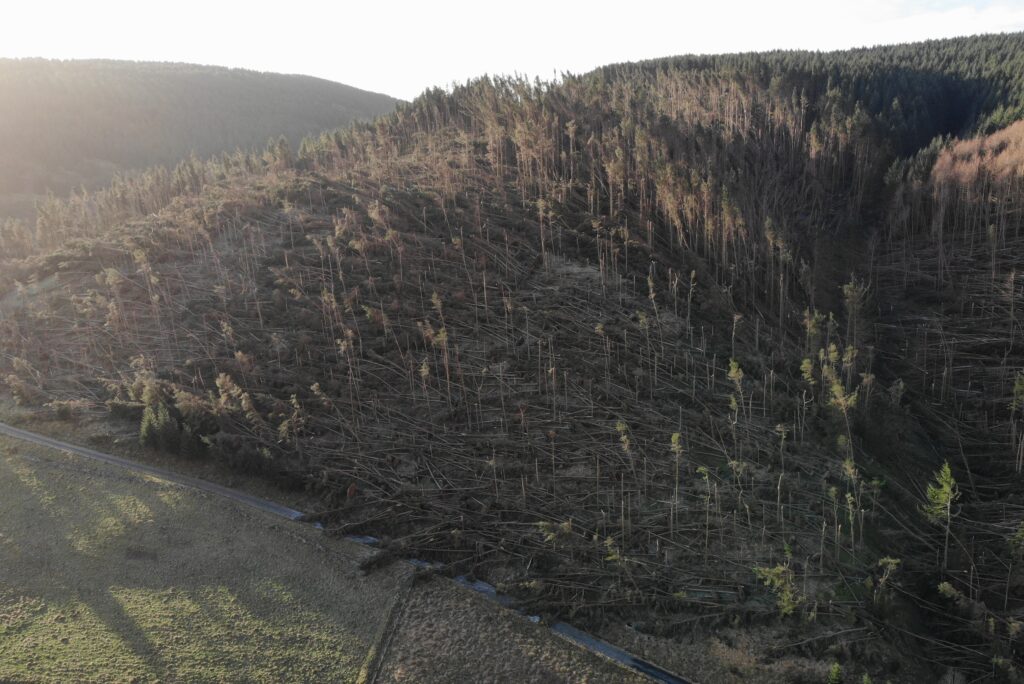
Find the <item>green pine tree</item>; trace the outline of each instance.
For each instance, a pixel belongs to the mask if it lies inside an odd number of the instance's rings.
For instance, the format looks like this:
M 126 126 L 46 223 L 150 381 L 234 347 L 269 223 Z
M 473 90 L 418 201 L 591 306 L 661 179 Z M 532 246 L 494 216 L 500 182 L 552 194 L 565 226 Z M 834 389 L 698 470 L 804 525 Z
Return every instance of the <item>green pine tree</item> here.
M 952 504 L 959 498 L 960 494 L 956 481 L 953 477 L 949 463 L 945 462 L 935 476 L 935 482 L 928 485 L 926 494 L 927 501 L 922 510 L 929 520 L 937 524 L 944 524 L 945 531 L 943 569 L 947 568 L 948 558 L 948 551 L 952 512 Z

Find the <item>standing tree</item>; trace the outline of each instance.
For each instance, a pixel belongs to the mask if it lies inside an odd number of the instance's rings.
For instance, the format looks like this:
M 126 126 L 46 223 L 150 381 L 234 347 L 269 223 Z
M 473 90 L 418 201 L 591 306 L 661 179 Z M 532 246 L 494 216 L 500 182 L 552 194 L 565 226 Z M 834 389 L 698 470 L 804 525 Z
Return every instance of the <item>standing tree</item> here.
M 952 475 L 948 460 L 935 475 L 935 483 L 927 486 L 927 503 L 922 507 L 922 511 L 933 523 L 945 525 L 945 534 L 943 564 L 943 570 L 947 568 L 948 556 L 948 549 L 952 512 L 952 504 L 959 498 L 960 494 L 955 480 Z

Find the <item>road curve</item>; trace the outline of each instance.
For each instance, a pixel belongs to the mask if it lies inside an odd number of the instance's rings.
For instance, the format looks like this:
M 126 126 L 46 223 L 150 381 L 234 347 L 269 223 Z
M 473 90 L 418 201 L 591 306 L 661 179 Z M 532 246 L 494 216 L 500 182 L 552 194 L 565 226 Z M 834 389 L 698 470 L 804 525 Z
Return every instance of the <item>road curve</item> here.
M 296 521 L 303 520 L 307 514 L 274 502 L 204 480 L 91 449 L 64 442 L 0 422 L 0 434 L 23 441 L 67 452 L 157 478 L 161 480 L 220 496 L 277 516 Z M 566 623 L 558 622 L 551 627 L 553 632 L 589 651 L 599 654 L 662 684 L 693 684 L 687 680 L 576 628 Z M 505 607 L 511 604 L 509 597 L 499 594 L 493 586 L 480 581 L 471 582 L 464 577 L 457 577 L 456 581 Z M 366 545 L 373 545 L 378 541 L 370 536 L 350 539 Z M 431 564 L 413 560 L 416 565 L 433 566 Z M 322 529 L 321 523 L 314 523 L 315 527 Z

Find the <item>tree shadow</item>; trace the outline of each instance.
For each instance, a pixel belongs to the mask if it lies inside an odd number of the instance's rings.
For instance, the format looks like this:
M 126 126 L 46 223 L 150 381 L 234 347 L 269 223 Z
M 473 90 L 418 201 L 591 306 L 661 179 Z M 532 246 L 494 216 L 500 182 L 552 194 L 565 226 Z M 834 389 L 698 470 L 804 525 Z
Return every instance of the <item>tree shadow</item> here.
M 172 622 L 190 648 L 190 659 L 225 661 L 224 667 L 281 667 L 275 663 L 259 664 L 261 639 L 285 631 L 294 639 L 316 641 L 335 650 L 328 664 L 298 663 L 302 667 L 358 668 L 373 642 L 377 620 L 383 620 L 407 569 L 397 568 L 363 578 L 355 556 L 334 556 L 308 543 L 293 542 L 271 520 L 255 512 L 250 516 L 235 504 L 171 485 L 140 481 L 140 476 L 74 459 L 7 457 L 0 451 L 0 534 L 8 538 L 0 547 L 0 580 L 15 591 L 55 605 L 81 604 L 145 667 L 146 677 L 180 679 L 195 662 L 182 662 L 161 621 Z M 232 652 L 220 653 L 218 638 L 225 638 Z M 215 518 L 230 515 L 230 525 Z
M 64 605 L 75 601 L 83 604 L 100 620 L 108 631 L 119 639 L 158 678 L 164 678 L 168 666 L 159 650 L 112 593 L 108 576 L 98 569 L 97 558 L 75 547 L 68 535 L 69 524 L 73 517 L 84 523 L 96 509 L 74 514 L 59 503 L 55 493 L 43 484 L 33 471 L 53 466 L 35 459 L 30 469 L 27 460 L 20 468 L 0 457 L 0 486 L 7 496 L 16 500 L 20 511 L 19 516 L 32 516 L 31 525 L 18 525 L 6 514 L 1 522 L 4 532 L 19 551 L 20 561 L 28 566 L 29 572 L 8 578 L 8 586 L 40 598 L 49 604 Z M 11 491 L 19 482 L 23 486 L 20 492 Z M 12 570 L 13 563 L 4 563 Z

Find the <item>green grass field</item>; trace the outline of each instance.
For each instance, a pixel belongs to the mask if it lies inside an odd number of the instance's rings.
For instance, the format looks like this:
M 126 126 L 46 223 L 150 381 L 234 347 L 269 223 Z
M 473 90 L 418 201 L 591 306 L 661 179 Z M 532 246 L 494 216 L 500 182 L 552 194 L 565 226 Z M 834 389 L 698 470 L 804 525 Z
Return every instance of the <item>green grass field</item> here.
M 253 681 L 354 681 L 408 572 L 401 564 L 363 578 L 356 565 L 364 549 L 344 547 L 344 554 L 330 551 L 333 543 L 306 529 L 179 488 L 44 449 L 0 439 L 0 681 L 46 682 Z

